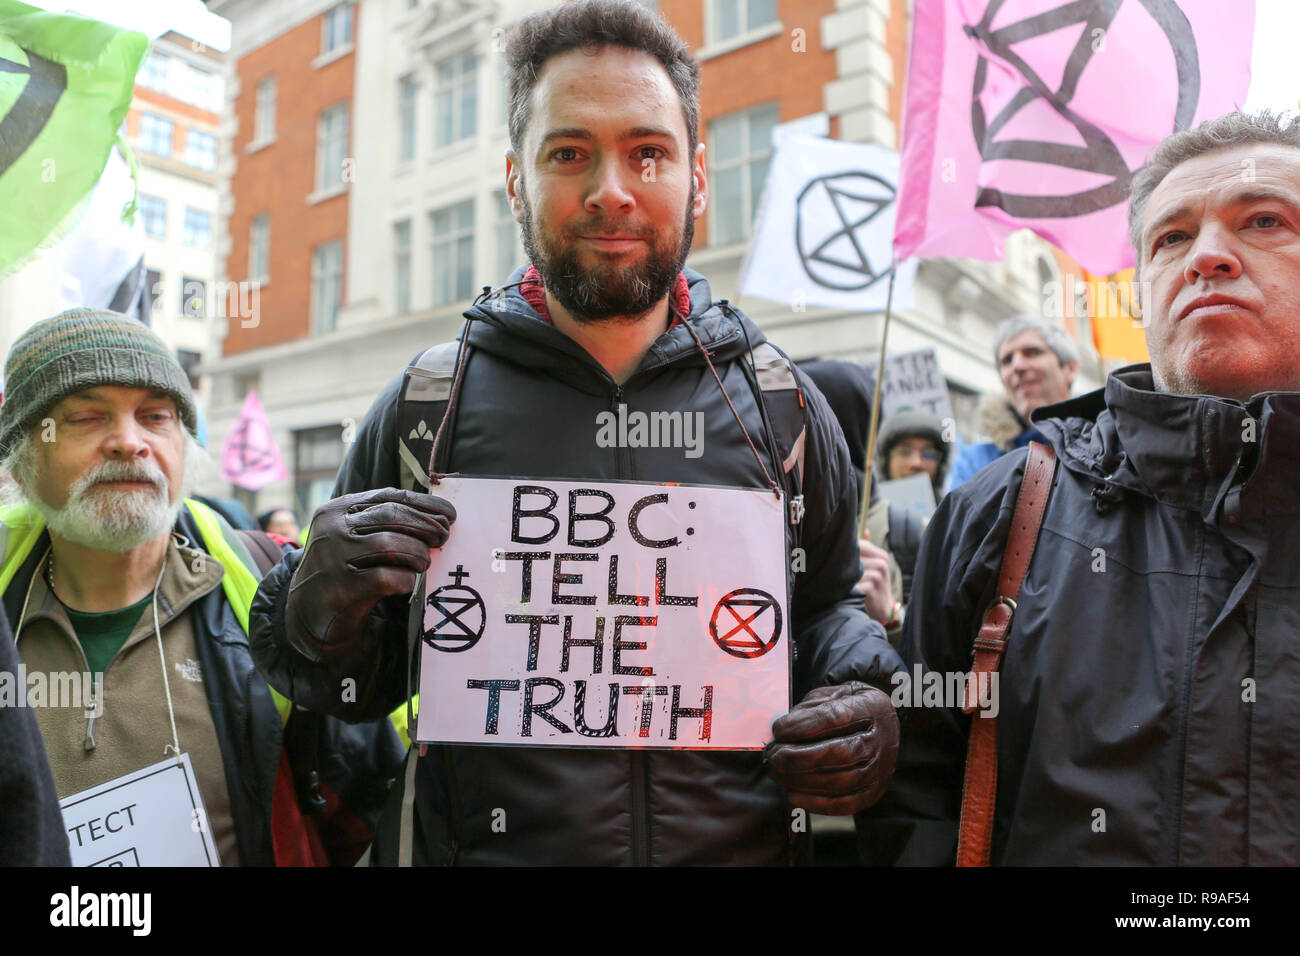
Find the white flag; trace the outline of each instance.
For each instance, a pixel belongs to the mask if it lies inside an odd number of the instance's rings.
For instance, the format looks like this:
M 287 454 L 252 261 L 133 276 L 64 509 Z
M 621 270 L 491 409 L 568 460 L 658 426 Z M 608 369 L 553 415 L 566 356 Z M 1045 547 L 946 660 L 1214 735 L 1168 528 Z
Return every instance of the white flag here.
M 794 134 L 782 140 L 769 168 L 763 202 L 741 287 L 742 296 L 756 296 L 800 309 L 804 304 L 862 311 L 884 310 L 886 304 L 899 172 L 899 154 L 876 146 Z M 900 309 L 910 308 L 917 261 L 913 258 L 897 265 L 893 305 Z

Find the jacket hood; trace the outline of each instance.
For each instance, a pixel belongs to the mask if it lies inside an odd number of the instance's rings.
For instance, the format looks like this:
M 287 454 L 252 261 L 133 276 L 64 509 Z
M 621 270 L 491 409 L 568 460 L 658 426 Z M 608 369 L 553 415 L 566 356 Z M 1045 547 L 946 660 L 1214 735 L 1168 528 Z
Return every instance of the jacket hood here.
M 1027 426 L 1007 401 L 1004 395 L 986 394 L 981 396 L 977 409 L 978 433 L 984 436 L 1005 453 L 1015 447 L 1015 441 Z
M 933 442 L 941 457 L 933 482 L 937 499 L 943 486 L 951 458 L 951 444 L 943 438 L 943 424 L 936 415 L 917 409 L 905 409 L 896 413 L 881 425 L 878 434 L 875 467 L 881 480 L 888 480 L 888 459 L 890 451 L 897 442 L 905 438 L 916 437 L 927 439 Z
M 513 272 L 508 283 L 483 295 L 464 314 L 467 321 L 461 335 L 468 334 L 469 345 L 536 370 L 564 378 L 571 386 L 593 395 L 608 392 L 611 380 L 607 372 L 581 346 L 539 315 L 518 291 L 527 266 Z M 691 314 L 685 318 L 715 361 L 731 359 L 766 341 L 766 337 L 749 318 L 730 306 L 726 299 L 715 302 L 706 278 L 690 269 L 684 269 L 691 297 Z M 649 349 L 632 380 L 644 371 L 670 364 L 706 364 L 692 334 L 682 323 L 662 334 Z
M 837 360 L 817 360 L 799 363 L 799 368 L 805 372 L 825 398 L 841 428 L 848 448 L 850 461 L 857 475 L 859 483 L 859 501 L 861 497 L 861 485 L 865 478 L 866 444 L 871 414 L 871 398 L 874 392 L 874 377 L 865 367 L 852 362 Z
M 1055 448 L 1064 466 L 1097 482 L 1093 495 L 1101 501 L 1116 501 L 1125 492 L 1151 497 L 1171 506 L 1196 511 L 1210 522 L 1229 496 L 1262 493 L 1261 489 L 1252 490 L 1249 479 L 1256 459 L 1292 456 L 1300 443 L 1300 392 L 1273 392 L 1257 394 L 1247 404 L 1208 395 L 1183 395 L 1156 391 L 1149 363 L 1122 368 L 1109 376 L 1103 389 L 1038 410 L 1030 417 Z

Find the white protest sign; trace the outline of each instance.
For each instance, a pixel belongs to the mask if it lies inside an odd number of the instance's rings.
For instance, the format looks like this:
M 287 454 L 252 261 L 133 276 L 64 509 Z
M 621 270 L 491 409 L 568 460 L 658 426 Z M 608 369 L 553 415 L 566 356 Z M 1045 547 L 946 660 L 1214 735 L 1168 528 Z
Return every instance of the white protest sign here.
M 787 606 L 784 501 L 769 491 L 625 482 L 581 482 L 456 476 L 443 479 L 435 491 L 455 504 L 458 516 L 445 547 L 434 551 L 427 574 L 417 738 L 424 742 L 635 748 L 758 749 L 771 739 L 771 720 L 790 709 L 790 621 Z
M 936 348 L 930 347 L 890 356 L 886 362 L 884 380 L 882 384 L 881 423 L 900 410 L 913 409 L 933 414 L 941 420 L 954 419 L 946 382 L 940 368 Z
M 199 866 L 214 867 L 220 865 L 188 754 L 182 754 L 179 760 L 170 758 L 60 800 L 60 805 L 69 838 L 73 866 Z
M 936 507 L 933 485 L 928 474 L 920 473 L 903 478 L 880 482 L 875 486 L 880 496 L 894 505 L 907 508 L 916 512 L 924 519 L 931 517 Z

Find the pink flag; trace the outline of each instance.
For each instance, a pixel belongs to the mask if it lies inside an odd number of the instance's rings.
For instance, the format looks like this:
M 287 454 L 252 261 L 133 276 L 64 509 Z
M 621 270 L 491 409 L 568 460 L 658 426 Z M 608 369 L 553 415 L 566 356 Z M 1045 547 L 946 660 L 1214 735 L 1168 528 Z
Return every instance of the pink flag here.
M 1000 260 L 1004 236 L 1027 227 L 1066 251 L 1092 273 L 1109 274 L 1133 266 L 1134 254 L 1128 240 L 1127 197 L 1130 178 L 1164 136 L 1241 107 L 1249 84 L 1254 15 L 1254 0 L 996 0 L 916 0 L 903 123 L 902 175 L 894 244 L 898 258 L 948 256 Z
M 268 419 L 262 405 L 255 392 L 249 391 L 239 417 L 226 437 L 222 450 L 222 478 L 248 490 L 255 491 L 271 482 L 288 478 L 288 473 L 278 448 L 273 439 Z

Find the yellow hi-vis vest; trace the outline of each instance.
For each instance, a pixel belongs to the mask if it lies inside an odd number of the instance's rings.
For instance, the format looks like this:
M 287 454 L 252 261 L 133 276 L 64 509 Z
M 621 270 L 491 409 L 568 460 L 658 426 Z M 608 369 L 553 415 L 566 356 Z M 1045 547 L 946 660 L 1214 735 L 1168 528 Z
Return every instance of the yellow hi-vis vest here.
M 223 566 L 222 588 L 241 628 L 248 635 L 250 607 L 260 582 L 248 565 L 238 554 L 222 532 L 220 522 L 215 512 L 201 502 L 187 498 L 184 502 L 195 520 L 206 550 Z M 3 556 L 0 566 L 0 594 L 4 593 L 41 535 L 45 525 L 43 517 L 27 504 L 16 504 L 0 509 L 0 550 Z M 410 746 L 407 722 L 407 709 L 404 703 L 389 716 L 404 746 Z M 283 723 L 287 722 L 294 704 L 268 684 L 268 689 Z

